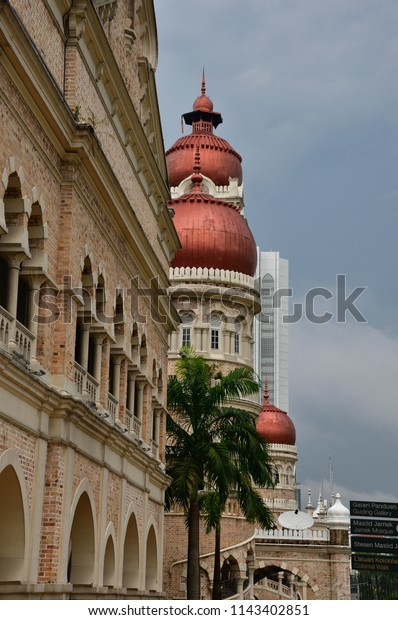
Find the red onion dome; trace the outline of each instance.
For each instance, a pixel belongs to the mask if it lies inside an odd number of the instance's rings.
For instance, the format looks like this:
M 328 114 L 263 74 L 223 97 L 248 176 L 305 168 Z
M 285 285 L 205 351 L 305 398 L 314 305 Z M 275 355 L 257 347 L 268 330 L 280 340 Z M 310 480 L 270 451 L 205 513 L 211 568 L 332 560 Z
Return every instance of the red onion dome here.
M 193 104 L 193 110 L 198 110 L 206 112 L 212 112 L 213 110 L 213 103 L 211 99 L 206 95 L 202 92 L 202 94 L 196 98 Z
M 263 407 L 258 419 L 256 427 L 258 433 L 262 439 L 268 443 L 291 445 L 295 445 L 296 435 L 294 424 L 286 412 L 269 403 L 268 385 L 266 384 L 264 392 L 264 400 Z
M 241 164 L 242 158 L 232 147 L 227 141 L 210 133 L 192 133 L 177 140 L 173 146 L 166 153 L 166 160 L 170 185 L 173 187 L 177 186 L 192 173 L 192 169 L 196 148 L 199 145 L 200 151 L 201 171 L 203 175 L 209 178 L 217 185 L 229 185 L 229 178 L 238 178 L 239 186 L 242 182 L 242 168 Z
M 193 192 L 173 200 L 169 203 L 175 214 L 173 220 L 182 246 L 177 252 L 172 263 L 172 267 L 197 267 L 229 270 L 253 276 L 255 272 L 257 261 L 256 244 L 247 222 L 233 205 L 216 199 L 209 195 L 201 192 L 198 186 Z
M 193 110 L 182 115 L 186 124 L 192 126 L 192 134 L 179 138 L 166 153 L 166 160 L 170 185 L 173 187 L 177 186 L 192 173 L 193 161 L 197 147 L 200 148 L 201 171 L 203 175 L 209 178 L 217 185 L 229 185 L 229 178 L 238 178 L 238 183 L 242 184 L 242 176 L 241 157 L 231 146 L 227 141 L 214 135 L 213 131 L 223 120 L 221 114 L 213 110 L 213 102 L 206 94 L 205 76 L 203 70 L 201 93 L 194 101 Z

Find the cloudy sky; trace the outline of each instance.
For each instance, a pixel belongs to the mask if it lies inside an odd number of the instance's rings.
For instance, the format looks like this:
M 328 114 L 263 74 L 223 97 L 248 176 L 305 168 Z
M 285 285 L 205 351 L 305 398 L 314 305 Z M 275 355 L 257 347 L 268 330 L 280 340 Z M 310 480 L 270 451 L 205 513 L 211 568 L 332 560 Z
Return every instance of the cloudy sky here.
M 300 303 L 311 288 L 322 287 L 333 292 L 333 299 L 315 304 L 315 314 L 332 313 L 332 321 L 317 326 L 304 318 L 290 327 L 290 414 L 296 426 L 299 457 L 297 474 L 306 503 L 306 488 L 311 485 L 314 503 L 324 480 L 324 496 L 329 494 L 329 455 L 333 466 L 334 491 L 340 491 L 346 504 L 351 499 L 398 500 L 398 293 L 397 282 L 398 210 L 398 2 L 394 0 L 201 0 L 155 0 L 159 40 L 158 91 L 166 149 L 181 135 L 180 115 L 191 110 L 194 99 L 200 94 L 202 66 L 206 71 L 207 92 L 225 121 L 217 130 L 243 157 L 246 215 L 261 250 L 278 250 L 289 262 L 293 302 Z M 336 321 L 336 275 L 346 274 L 347 297 L 356 287 L 367 287 L 354 303 L 367 322 L 358 324 L 348 311 L 345 323 Z

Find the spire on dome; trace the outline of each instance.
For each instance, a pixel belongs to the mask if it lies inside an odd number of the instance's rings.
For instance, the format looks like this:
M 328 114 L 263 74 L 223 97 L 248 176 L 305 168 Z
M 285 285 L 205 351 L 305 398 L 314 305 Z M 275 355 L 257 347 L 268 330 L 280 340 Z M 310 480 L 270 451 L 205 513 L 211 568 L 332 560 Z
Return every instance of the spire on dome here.
M 192 192 L 197 193 L 201 191 L 200 185 L 203 180 L 203 177 L 200 171 L 201 170 L 200 159 L 200 148 L 198 144 L 195 150 L 193 170 L 193 174 L 191 176 L 191 180 L 193 184 Z
M 269 404 L 269 394 L 268 381 L 269 380 L 265 379 L 264 384 L 264 404 Z
M 202 74 L 201 93 L 195 100 L 193 104 L 193 111 L 183 114 L 183 119 L 187 125 L 192 125 L 193 129 L 193 133 L 202 133 L 213 134 L 213 128 L 215 128 L 223 121 L 221 114 L 213 111 L 213 102 L 206 94 L 206 90 L 205 71 L 203 66 Z
M 205 74 L 205 67 L 203 67 L 202 74 L 202 81 L 201 94 L 204 95 L 206 94 Z

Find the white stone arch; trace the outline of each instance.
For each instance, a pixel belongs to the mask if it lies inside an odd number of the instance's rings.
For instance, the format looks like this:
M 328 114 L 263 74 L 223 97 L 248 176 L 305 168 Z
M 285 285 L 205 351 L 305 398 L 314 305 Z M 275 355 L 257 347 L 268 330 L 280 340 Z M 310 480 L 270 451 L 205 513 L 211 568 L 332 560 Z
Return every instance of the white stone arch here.
M 32 188 L 30 214 L 27 224 L 29 249 L 31 256 L 23 262 L 22 271 L 29 272 L 30 269 L 39 269 L 44 272 L 47 272 L 48 266 L 48 256 L 45 250 L 45 242 L 48 237 L 48 227 L 45 204 L 39 188 L 35 186 Z
M 142 550 L 142 546 L 140 533 L 139 522 L 133 503 L 131 503 L 127 512 L 123 528 L 122 542 L 121 549 L 122 587 L 138 589 L 140 585 L 140 573 L 139 566 Z
M 26 190 L 24 172 L 22 167 L 17 165 L 17 161 L 15 157 L 9 157 L 3 170 L 2 177 L 2 185 L 3 189 L 2 198 L 0 201 L 0 252 L 6 253 L 14 255 L 18 253 L 21 256 L 20 261 L 30 257 L 27 226 L 27 222 L 31 214 L 31 201 Z
M 269 567 L 273 567 L 274 572 L 279 570 L 282 572 L 287 572 L 300 580 L 297 585 L 299 586 L 304 584 L 306 588 L 311 590 L 316 599 L 320 599 L 320 588 L 309 575 L 295 566 L 295 562 L 297 562 L 297 558 L 293 558 L 290 564 L 289 560 L 284 560 L 280 562 L 276 556 L 272 563 L 271 563 L 264 560 L 256 561 L 256 571 L 266 570 Z M 303 600 L 307 600 L 306 596 Z
M 145 545 L 145 590 L 159 590 L 160 580 L 159 576 L 160 572 L 160 562 L 158 538 L 157 528 L 153 517 L 150 517 L 146 528 Z
M 76 491 L 71 505 L 70 516 L 70 521 L 69 544 L 67 561 L 68 565 L 68 581 L 73 583 L 89 585 L 93 583 L 97 558 L 97 530 L 95 500 L 91 487 L 87 478 L 84 478 L 80 483 Z
M 3 192 L 6 192 L 9 182 L 9 178 L 13 175 L 18 177 L 21 190 L 22 196 L 27 198 L 28 194 L 25 184 L 25 177 L 23 167 L 19 165 L 18 158 L 14 156 L 10 156 L 7 160 L 4 168 L 3 169 L 2 178 Z
M 78 294 L 77 298 L 80 306 L 78 313 L 79 316 L 95 316 L 95 311 L 96 299 L 95 294 L 98 278 L 98 274 L 95 268 L 95 259 L 87 244 L 86 244 L 80 256 L 80 279 L 78 285 Z
M 17 494 L 12 499 L 7 491 L 6 501 L 1 501 L 0 512 L 2 516 L 0 519 L 0 540 L 4 533 L 8 545 L 4 545 L 0 542 L 0 581 L 24 581 L 26 577 L 27 567 L 26 565 L 27 555 L 26 551 L 29 537 L 29 505 L 24 473 L 18 454 L 12 448 L 8 448 L 0 457 L 0 498 L 1 496 L 1 478 L 3 473 L 7 468 L 11 468 L 5 475 L 11 474 L 11 478 L 15 475 L 15 480 L 19 486 L 20 499 Z M 5 546 L 5 554 L 2 562 L 2 548 L 4 553 Z M 9 526 L 14 534 L 10 536 Z M 2 507 L 6 510 L 2 513 Z M 21 540 L 21 534 L 23 534 L 23 540 Z M 14 535 L 14 540 L 10 540 Z

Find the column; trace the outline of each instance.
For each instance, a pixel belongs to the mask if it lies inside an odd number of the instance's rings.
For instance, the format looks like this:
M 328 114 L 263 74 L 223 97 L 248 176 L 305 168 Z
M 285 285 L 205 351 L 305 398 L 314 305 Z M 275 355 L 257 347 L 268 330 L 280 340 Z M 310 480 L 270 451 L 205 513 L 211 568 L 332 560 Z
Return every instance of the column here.
M 154 420 L 153 422 L 154 426 L 153 431 L 153 438 L 152 442 L 153 454 L 154 456 L 158 456 L 159 438 L 160 415 L 160 411 L 159 408 L 155 408 L 153 411 Z
M 179 332 L 172 332 L 171 337 L 171 351 L 178 351 L 179 347 L 178 346 L 178 340 Z
M 226 355 L 227 354 L 231 353 L 230 340 L 230 334 L 229 329 L 228 331 L 226 327 L 224 327 L 223 336 L 223 351 Z
M 94 378 L 98 383 L 96 403 L 98 406 L 100 403 L 100 386 L 101 380 L 102 358 L 103 342 L 104 338 L 103 335 L 96 335 L 95 338 L 94 363 L 94 368 L 93 370 L 94 374 Z
M 18 292 L 19 274 L 21 261 L 22 259 L 21 255 L 7 257 L 9 266 L 8 279 L 7 310 L 15 320 L 17 315 Z M 15 331 L 16 329 L 16 322 L 15 321 L 10 322 L 10 329 L 8 341 L 8 347 L 11 352 L 15 351 L 17 347 Z
M 284 571 L 279 571 L 278 574 L 278 589 L 279 597 L 281 600 L 283 594 L 282 587 L 283 584 L 282 583 L 284 575 Z
M 297 598 L 295 592 L 294 586 L 295 582 L 295 575 L 291 573 L 289 573 L 288 576 L 288 581 L 290 589 L 290 594 L 292 599 L 296 599 Z
M 242 599 L 243 595 L 243 587 L 245 578 L 240 576 L 238 576 L 237 578 L 236 576 L 237 590 L 237 594 L 238 594 L 240 599 Z
M 28 323 L 30 332 L 31 331 L 33 338 L 31 353 L 31 367 L 38 367 L 37 354 L 37 340 L 38 328 L 40 317 L 40 292 L 41 286 L 46 279 L 42 276 L 31 276 L 29 280 L 30 281 L 29 300 L 29 316 Z
M 117 402 L 115 405 L 115 412 L 114 417 L 115 421 L 120 422 L 119 417 L 119 411 L 120 389 L 121 365 L 121 361 L 122 357 L 119 355 L 114 355 L 113 358 L 113 396 Z
M 202 347 L 202 329 L 199 328 L 195 328 L 194 331 L 194 346 L 196 351 L 200 351 L 203 350 Z
M 136 412 L 135 414 L 142 424 L 143 397 L 143 395 L 144 383 L 141 381 L 137 381 L 136 384 L 137 388 L 136 395 L 136 400 L 135 404 Z
M 133 416 L 135 414 L 135 375 L 130 370 L 128 373 L 127 402 L 127 408 Z
M 81 357 L 80 364 L 84 370 L 87 370 L 88 361 L 89 343 L 89 333 L 90 329 L 88 324 L 82 324 L 81 343 Z

